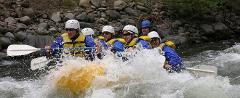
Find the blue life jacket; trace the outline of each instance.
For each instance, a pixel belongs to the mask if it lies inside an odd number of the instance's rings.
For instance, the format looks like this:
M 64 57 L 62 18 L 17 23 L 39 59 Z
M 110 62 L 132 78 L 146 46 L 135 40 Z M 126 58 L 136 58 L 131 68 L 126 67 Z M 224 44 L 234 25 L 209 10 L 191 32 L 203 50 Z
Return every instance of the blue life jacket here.
M 166 56 L 166 61 L 167 61 L 169 65 L 171 65 L 173 71 L 180 72 L 184 67 L 183 68 L 182 58 L 178 55 L 174 49 L 166 45 L 165 46 L 164 45 L 162 49 L 164 53 L 165 58 Z

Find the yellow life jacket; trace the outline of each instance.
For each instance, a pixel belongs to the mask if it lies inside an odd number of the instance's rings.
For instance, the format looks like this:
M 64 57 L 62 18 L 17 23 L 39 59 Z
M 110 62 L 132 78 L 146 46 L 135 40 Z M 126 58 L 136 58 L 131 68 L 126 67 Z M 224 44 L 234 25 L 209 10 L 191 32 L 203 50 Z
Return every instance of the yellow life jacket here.
M 165 43 L 161 43 L 157 48 L 161 49 L 161 51 L 166 44 Z
M 126 44 L 126 41 L 124 39 L 120 38 L 115 38 L 110 40 L 106 43 L 109 45 L 113 45 L 116 41 L 120 41 L 121 43 Z
M 64 48 L 72 48 L 83 47 L 84 49 L 85 45 L 85 41 L 84 43 L 85 39 L 85 36 L 82 34 L 79 35 L 77 39 L 73 41 L 73 40 L 70 39 L 67 33 L 65 33 L 61 35 L 63 39 L 64 44 Z M 84 53 L 85 54 L 83 50 L 81 49 L 71 49 L 73 50 L 69 49 L 72 50 L 70 52 L 73 56 L 84 57 Z
M 151 38 L 148 36 L 141 36 L 138 38 L 149 42 L 151 41 Z
M 165 41 L 167 42 L 161 43 L 158 47 L 158 48 L 163 49 L 163 48 L 165 45 L 170 47 L 174 49 L 176 49 L 176 48 L 175 44 L 171 41 Z
M 176 46 L 173 41 L 168 40 L 168 41 L 165 42 L 166 45 L 174 49 L 176 49 Z
M 136 45 L 138 41 L 138 38 L 134 38 L 130 43 L 126 44 L 126 47 L 132 47 Z

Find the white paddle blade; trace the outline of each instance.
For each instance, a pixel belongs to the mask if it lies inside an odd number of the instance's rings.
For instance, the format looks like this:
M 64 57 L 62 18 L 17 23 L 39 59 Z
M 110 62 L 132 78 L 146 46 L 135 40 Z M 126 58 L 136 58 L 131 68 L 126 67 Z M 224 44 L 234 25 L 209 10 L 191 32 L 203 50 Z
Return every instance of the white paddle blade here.
M 33 59 L 32 58 L 31 65 L 31 70 L 35 70 L 41 68 L 45 66 L 49 63 L 49 60 L 45 57 L 47 56 L 42 56 L 44 57 L 40 57 Z
M 10 56 L 17 56 L 26 55 L 39 50 L 41 49 L 37 48 L 27 45 L 10 45 L 9 47 L 8 45 L 7 51 L 7 55 Z
M 202 65 L 198 65 L 196 66 L 192 67 L 194 68 L 185 68 L 188 70 L 194 75 L 197 77 L 212 76 L 217 76 L 217 67 L 216 66 Z

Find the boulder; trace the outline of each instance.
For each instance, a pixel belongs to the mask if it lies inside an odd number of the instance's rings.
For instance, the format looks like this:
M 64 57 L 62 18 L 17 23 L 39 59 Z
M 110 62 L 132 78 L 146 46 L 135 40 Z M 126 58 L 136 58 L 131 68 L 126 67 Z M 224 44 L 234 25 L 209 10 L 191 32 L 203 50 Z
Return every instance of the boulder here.
M 66 14 L 64 15 L 66 19 L 74 19 L 74 15 L 75 16 L 73 13 L 69 12 L 66 12 L 68 13 L 64 13 Z
M 80 21 L 87 21 L 88 20 L 87 13 L 85 12 L 78 14 L 76 17 L 77 20 Z
M 11 41 L 10 38 L 6 37 L 0 37 L 0 41 L 2 48 L 6 48 L 13 43 Z
M 212 26 L 207 24 L 204 24 L 199 27 L 205 32 L 208 33 L 213 33 L 214 31 Z
M 26 25 L 22 23 L 17 23 L 16 27 L 17 25 L 16 30 L 18 31 L 19 30 L 23 30 L 27 29 L 27 25 Z
M 34 12 L 33 8 L 23 8 L 23 12 L 22 10 L 23 15 L 31 17 L 34 17 L 35 12 Z
M 0 52 L 0 60 L 3 58 L 7 56 L 7 54 L 2 52 Z M 1 49 L 1 48 L 0 47 L 0 49 Z
M 107 10 L 106 13 L 111 19 L 116 19 L 120 18 L 120 13 L 115 10 Z
M 90 0 L 80 0 L 79 2 L 79 6 L 87 8 L 90 8 L 91 4 L 90 5 Z
M 12 24 L 16 24 L 16 20 L 12 17 L 9 17 L 5 19 L 4 22 L 11 25 Z
M 118 1 L 114 1 L 114 9 L 119 10 L 123 10 L 127 5 L 127 3 L 122 0 L 116 0 Z
M 145 12 L 149 9 L 145 7 L 140 5 L 135 6 L 138 8 L 136 9 L 138 9 Z
M 130 15 L 137 16 L 138 15 L 138 11 L 129 7 L 127 7 L 127 9 L 126 7 L 124 11 Z
M 214 25 L 214 30 L 219 31 L 227 30 L 228 28 L 226 25 L 220 22 L 216 23 Z
M 48 34 L 50 32 L 47 31 L 49 26 L 47 23 L 40 23 L 38 26 L 37 33 L 40 34 Z
M 60 14 L 62 13 L 58 12 L 56 12 L 52 14 L 51 19 L 52 20 L 55 22 L 57 22 L 57 23 L 61 21 L 61 15 Z
M 21 17 L 20 20 L 21 23 L 28 24 L 31 22 L 31 18 L 28 16 L 23 16 L 25 17 Z
M 101 7 L 102 0 L 91 0 L 92 5 L 93 5 L 98 8 L 99 7 Z
M 18 31 L 20 32 L 17 32 L 15 36 L 16 38 L 16 40 L 21 41 L 22 41 L 27 37 L 27 33 L 23 31 Z
M 15 39 L 15 37 L 13 33 L 9 32 L 8 32 L 3 36 L 5 36 L 11 39 Z

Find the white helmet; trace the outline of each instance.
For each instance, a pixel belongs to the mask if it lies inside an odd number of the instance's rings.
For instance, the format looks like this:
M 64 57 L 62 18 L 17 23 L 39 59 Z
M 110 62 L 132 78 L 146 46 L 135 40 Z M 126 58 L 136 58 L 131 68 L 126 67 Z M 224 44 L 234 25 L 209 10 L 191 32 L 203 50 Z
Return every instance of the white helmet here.
M 138 30 L 135 26 L 131 25 L 126 25 L 123 29 L 123 31 L 131 31 L 131 33 L 134 33 L 138 35 Z
M 80 31 L 84 34 L 83 35 L 87 36 L 85 35 L 94 35 L 94 30 L 90 28 L 85 28 Z
M 67 28 L 80 29 L 80 25 L 78 21 L 73 19 L 72 20 L 68 20 L 65 24 L 65 30 Z
M 161 39 L 159 35 L 156 31 L 152 31 L 148 33 L 148 36 L 151 38 L 159 38 L 161 42 Z
M 115 33 L 114 28 L 112 26 L 108 25 L 107 25 L 102 28 L 102 32 L 109 32 L 113 34 Z

